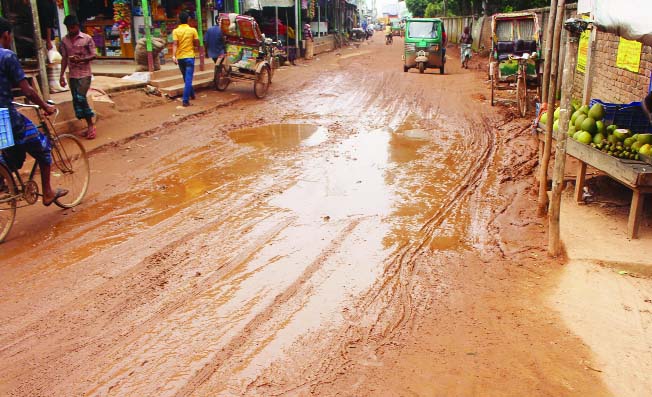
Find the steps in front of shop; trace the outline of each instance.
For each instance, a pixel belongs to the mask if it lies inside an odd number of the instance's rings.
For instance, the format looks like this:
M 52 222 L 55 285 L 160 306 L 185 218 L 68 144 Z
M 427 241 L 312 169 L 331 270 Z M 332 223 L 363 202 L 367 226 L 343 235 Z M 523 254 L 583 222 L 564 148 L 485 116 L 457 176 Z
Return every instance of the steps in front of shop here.
M 172 69 L 170 70 L 162 70 L 154 72 L 151 79 L 150 84 L 158 88 L 162 93 L 172 97 L 183 95 L 184 83 L 180 71 L 177 69 Z M 198 65 L 196 65 L 193 78 L 193 86 L 195 89 L 209 87 L 213 84 L 213 67 L 208 67 L 203 71 L 199 71 Z

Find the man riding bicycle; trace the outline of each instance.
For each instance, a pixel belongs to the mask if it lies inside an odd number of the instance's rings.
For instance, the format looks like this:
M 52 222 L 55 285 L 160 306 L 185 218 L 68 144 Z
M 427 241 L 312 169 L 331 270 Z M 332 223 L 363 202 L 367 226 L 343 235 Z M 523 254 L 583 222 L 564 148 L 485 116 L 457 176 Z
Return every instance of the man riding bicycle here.
M 12 26 L 7 19 L 0 17 L 0 108 L 7 108 L 9 112 L 15 145 L 4 149 L 0 161 L 4 162 L 13 171 L 21 168 L 26 158 L 27 152 L 39 163 L 43 193 L 43 204 L 48 207 L 57 199 L 66 195 L 68 191 L 64 189 L 53 190 L 50 183 L 50 176 L 52 160 L 50 143 L 47 137 L 41 133 L 29 119 L 17 111 L 12 103 L 13 99 L 12 86 L 18 86 L 22 92 L 30 101 L 39 106 L 49 115 L 55 112 L 55 107 L 45 103 L 28 83 L 23 70 L 15 53 L 10 50 L 11 42 Z M 0 181 L 0 186 L 4 185 L 4 181 Z
M 392 37 L 392 25 L 391 23 L 387 23 L 387 24 L 385 27 L 385 36 L 387 41 L 392 42 L 393 38 Z

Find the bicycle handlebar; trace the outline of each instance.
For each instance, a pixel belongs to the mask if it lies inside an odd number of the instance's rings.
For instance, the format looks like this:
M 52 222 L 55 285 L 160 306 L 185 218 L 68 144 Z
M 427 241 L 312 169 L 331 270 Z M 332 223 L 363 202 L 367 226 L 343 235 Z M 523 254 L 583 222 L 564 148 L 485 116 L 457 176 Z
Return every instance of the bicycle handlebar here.
M 40 106 L 39 105 L 31 104 L 26 104 L 18 102 L 12 101 L 13 105 L 18 107 L 31 108 L 35 109 L 38 111 L 42 110 Z M 59 113 L 59 109 L 55 107 L 55 111 L 54 114 L 55 120 Z M 54 106 L 55 104 L 52 100 L 48 100 L 46 103 Z

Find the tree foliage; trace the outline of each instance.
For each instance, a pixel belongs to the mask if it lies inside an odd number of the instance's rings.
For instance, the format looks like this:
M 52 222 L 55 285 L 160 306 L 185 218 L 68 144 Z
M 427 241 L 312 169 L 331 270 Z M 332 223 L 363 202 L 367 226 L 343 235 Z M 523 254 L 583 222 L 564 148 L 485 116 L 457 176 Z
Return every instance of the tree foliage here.
M 405 0 L 407 9 L 411 12 L 413 17 L 424 17 L 426 8 L 430 2 L 429 0 Z
M 499 12 L 508 12 L 550 6 L 550 0 L 406 0 L 406 5 L 408 9 L 413 15 L 418 17 L 425 16 L 444 16 L 444 9 L 447 15 L 478 15 L 482 14 L 489 15 Z M 576 0 L 567 0 L 567 3 L 571 3 L 576 2 Z

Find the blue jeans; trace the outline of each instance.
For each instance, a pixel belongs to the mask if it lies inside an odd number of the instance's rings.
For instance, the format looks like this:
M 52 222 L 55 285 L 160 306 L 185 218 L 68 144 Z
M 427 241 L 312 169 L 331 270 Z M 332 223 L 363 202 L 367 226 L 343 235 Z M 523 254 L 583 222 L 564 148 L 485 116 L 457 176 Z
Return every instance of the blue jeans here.
M 190 98 L 195 96 L 195 95 L 192 83 L 194 72 L 194 58 L 185 58 L 181 59 L 178 59 L 178 65 L 182 75 L 184 82 L 183 103 L 188 105 Z

